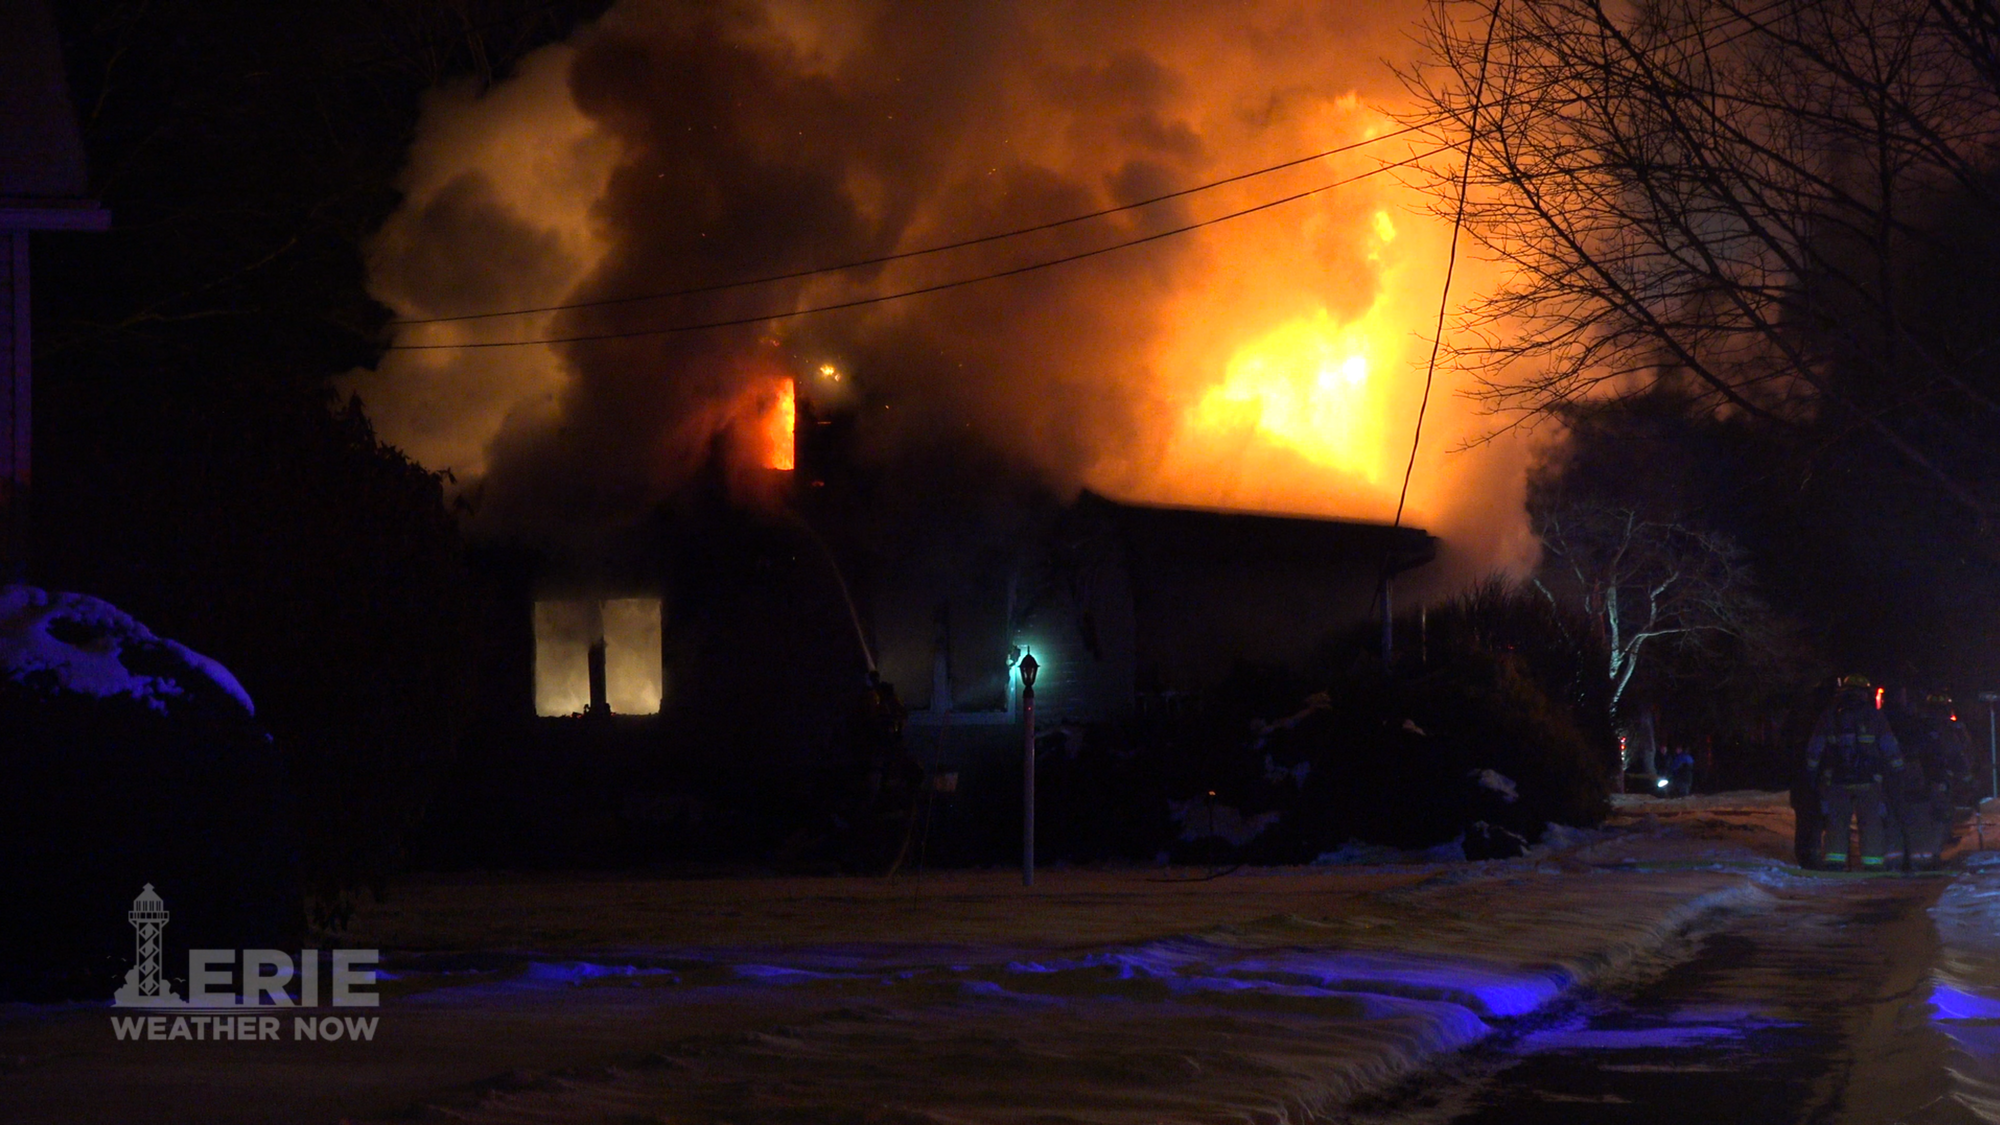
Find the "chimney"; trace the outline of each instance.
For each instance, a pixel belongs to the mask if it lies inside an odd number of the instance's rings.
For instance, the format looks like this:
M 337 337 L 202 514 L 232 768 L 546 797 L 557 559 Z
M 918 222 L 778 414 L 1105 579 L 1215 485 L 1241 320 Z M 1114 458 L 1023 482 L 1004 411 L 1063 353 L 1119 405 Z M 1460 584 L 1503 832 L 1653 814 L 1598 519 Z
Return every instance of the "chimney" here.
M 593 619 L 592 639 L 587 656 L 587 668 L 589 699 L 586 714 L 601 717 L 609 715 L 606 668 L 606 640 L 604 634 L 602 601 L 593 600 L 591 604 L 591 615 Z

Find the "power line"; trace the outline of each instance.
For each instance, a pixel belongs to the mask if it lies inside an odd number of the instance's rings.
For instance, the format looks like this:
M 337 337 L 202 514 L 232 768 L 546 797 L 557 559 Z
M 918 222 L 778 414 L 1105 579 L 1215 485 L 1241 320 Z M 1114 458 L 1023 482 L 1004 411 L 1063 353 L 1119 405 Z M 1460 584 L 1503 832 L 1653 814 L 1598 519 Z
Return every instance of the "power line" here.
M 788 311 L 647 329 L 520 340 L 430 344 L 390 344 L 386 351 L 443 350 L 526 346 L 637 338 L 742 326 L 878 304 L 1043 270 L 1176 236 L 1308 198 L 1413 163 L 1458 146 L 1454 144 L 1440 146 L 1361 173 L 1263 203 L 1174 228 L 1088 250 L 975 276 L 895 292 Z
M 514 309 L 424 318 L 398 318 L 387 322 L 391 327 L 460 322 L 611 306 L 711 293 L 812 277 L 957 250 L 1051 230 L 1192 195 L 1334 156 L 1429 128 L 1435 121 L 1418 121 L 1383 134 L 1256 169 L 1136 201 L 1047 222 L 923 248 L 830 265 L 728 282 L 722 282 L 645 294 Z M 1076 260 L 1073 256 L 1038 265 L 887 296 L 762 317 L 660 330 L 666 332 L 730 326 L 833 310 L 949 288 Z M 419 350 L 464 347 L 510 346 L 616 337 L 608 335 L 543 340 L 447 345 L 390 345 L 386 350 Z M 1731 10 L 1734 19 L 1750 23 L 1752 31 L 1759 30 L 1754 19 L 1789 4 L 1793 0 L 1777 0 L 1747 12 Z M 1499 0 L 1496 0 L 1486 42 L 1482 49 L 1480 83 L 1483 88 L 1487 58 L 1499 13 Z M 1272 206 L 1314 194 L 1353 180 L 1346 180 L 1273 202 Z M 1152 240 L 1156 235 L 1086 253 L 1083 257 Z M 1669 46 L 1700 37 L 1696 34 L 1686 34 L 1658 46 Z M 1435 364 L 1435 353 L 1426 378 L 1425 405 Z M 561 6 L 561 0 L 553 0 L 526 14 Z M 1163 233 L 1172 234 L 1210 224 L 1204 222 Z M 1261 205 L 1211 222 L 1264 209 Z M 1454 261 L 1459 227 L 1455 222 L 1452 251 Z M 1434 154 L 1452 146 L 1441 146 L 1414 159 Z M 1414 162 L 1407 159 L 1385 167 L 1398 167 Z M 1452 266 L 1448 261 L 1446 287 L 1448 292 Z M 1423 411 L 1421 407 L 1418 426 L 1420 431 Z M 1461 191 L 1460 219 L 1464 203 Z M 1409 474 L 1406 469 L 1405 497 Z M 1731 42 L 1747 31 L 1723 42 Z
M 1400 527 L 1417 455 L 1449 306 L 1449 295 L 1456 262 L 1456 252 L 1463 224 L 1469 188 L 1469 179 L 1477 136 L 1477 121 L 1485 84 L 1492 42 L 1497 28 L 1502 0 L 1493 0 L 1493 10 L 1480 57 L 1478 73 L 1469 109 L 1465 153 L 1460 186 L 1432 346 L 1426 369 L 1423 391 L 1413 433 L 1411 449 L 1392 526 Z
M 1418 452 L 1449 305 L 1449 294 L 1455 269 L 1456 253 L 1465 214 L 1474 146 L 1478 138 L 1478 117 L 1486 83 L 1490 55 L 1505 0 L 1494 0 L 1480 55 L 1478 71 L 1468 113 L 1465 156 L 1432 347 L 1426 369 L 1423 391 L 1413 431 L 1412 444 L 1392 526 L 1400 527 Z M 1756 20 L 1772 12 L 1788 7 L 1794 0 L 1776 0 L 1753 10 L 1729 9 L 1730 21 L 1747 23 L 1749 28 L 1717 43 L 1704 44 L 1703 51 L 1710 52 L 1765 29 Z M 1701 38 L 1710 29 L 1702 27 L 1649 47 L 1654 50 L 1678 46 Z
M 1054 229 L 1149 206 L 1306 164 L 1430 127 L 1430 122 L 1418 122 L 1383 134 L 1250 171 L 1144 199 L 1047 222 L 928 247 L 830 265 L 746 279 L 644 294 L 517 309 L 434 317 L 393 319 L 387 323 L 394 326 L 457 322 L 609 306 L 717 292 L 839 272 L 972 247 Z

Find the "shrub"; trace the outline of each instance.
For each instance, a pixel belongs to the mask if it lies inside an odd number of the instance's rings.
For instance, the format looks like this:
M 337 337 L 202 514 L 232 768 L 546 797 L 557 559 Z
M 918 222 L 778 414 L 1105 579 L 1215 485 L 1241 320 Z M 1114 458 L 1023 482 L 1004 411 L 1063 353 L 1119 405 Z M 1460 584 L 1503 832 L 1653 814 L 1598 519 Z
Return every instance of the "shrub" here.
M 0 758 L 9 780 L 0 790 L 0 896 L 0 999 L 109 998 L 135 959 L 126 913 L 144 885 L 153 884 L 174 916 L 167 930 L 169 975 L 183 968 L 186 948 L 292 948 L 301 931 L 302 911 L 283 762 L 230 674 L 96 599 L 13 586 L 0 589 L 0 729 L 8 732 Z

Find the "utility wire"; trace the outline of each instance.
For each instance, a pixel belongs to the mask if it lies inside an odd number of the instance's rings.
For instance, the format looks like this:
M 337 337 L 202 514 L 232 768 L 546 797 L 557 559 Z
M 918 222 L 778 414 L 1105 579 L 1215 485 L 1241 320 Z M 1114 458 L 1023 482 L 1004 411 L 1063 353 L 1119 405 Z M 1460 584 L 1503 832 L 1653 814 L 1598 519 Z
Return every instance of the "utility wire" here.
M 1493 0 L 1492 12 L 1480 56 L 1478 73 L 1470 104 L 1461 180 L 1432 347 L 1426 369 L 1423 391 L 1413 433 L 1411 449 L 1392 526 L 1400 527 L 1417 456 L 1449 306 L 1449 296 L 1469 191 L 1469 179 L 1476 141 L 1478 116 L 1487 76 L 1488 63 L 1503 0 Z
M 1443 145 L 1374 169 L 1222 215 L 1092 249 L 980 275 L 894 292 L 787 311 L 637 330 L 518 340 L 428 344 L 390 344 L 384 351 L 448 350 L 542 345 L 649 337 L 748 325 L 873 305 L 1034 272 L 1169 238 L 1302 200 L 1397 168 L 1407 166 L 1458 146 Z
M 390 344 L 386 351 L 444 350 L 523 346 L 644 337 L 748 325 L 882 303 L 1037 271 L 1156 241 L 1307 198 L 1392 169 L 1404 167 L 1457 146 L 1448 143 L 1359 174 L 1224 215 L 1091 250 L 982 275 L 902 291 L 784 312 L 625 332 L 612 332 L 523 340 L 435 344 Z M 400 319 L 387 322 L 397 326 L 445 323 L 616 305 L 729 290 L 837 272 L 979 245 L 1070 225 L 1178 198 L 1318 160 L 1431 127 L 1432 121 L 1419 121 L 1388 133 L 1151 198 L 1046 223 L 890 255 L 781 274 L 644 295 L 445 317 Z M 1490 53 L 1503 0 L 1494 0 L 1472 103 L 1461 183 L 1438 318 L 1409 460 L 1399 498 L 1394 526 L 1400 526 L 1434 377 L 1469 186 L 1470 165 Z M 1732 13 L 1736 19 L 1754 23 L 1755 18 L 1786 6 L 1792 0 L 1776 0 L 1752 11 Z M 1699 37 L 1692 33 L 1668 42 L 1677 43 Z
M 1493 0 L 1468 116 L 1464 163 L 1432 347 L 1426 369 L 1424 388 L 1413 432 L 1412 445 L 1392 526 L 1400 527 L 1418 451 L 1446 319 L 1458 245 L 1466 208 L 1470 173 L 1478 131 L 1477 123 L 1487 77 L 1490 54 L 1504 0 Z M 1764 29 L 1756 20 L 1768 14 L 1791 5 L 1795 0 L 1775 0 L 1752 10 L 1731 9 L 1729 22 L 1745 22 L 1749 28 L 1719 42 L 1705 45 L 1704 49 L 1711 52 Z M 1672 47 L 1696 40 L 1712 29 L 1703 27 L 1651 46 L 1655 49 Z
M 1038 224 L 927 247 L 830 265 L 740 280 L 643 294 L 526 308 L 433 317 L 395 319 L 388 322 L 392 326 L 445 323 L 610 306 L 717 292 L 846 271 L 986 244 L 1055 229 L 1180 198 L 1338 155 L 1430 127 L 1430 122 L 1421 121 L 1393 131 L 1290 160 L 1129 203 L 1114 206 Z
M 724 291 L 829 274 L 962 249 L 1055 229 L 1180 198 L 1320 160 L 1432 127 L 1433 121 L 1420 120 L 1383 134 L 1153 197 L 1043 223 L 943 244 L 826 266 L 646 294 L 450 316 L 393 319 L 387 322 L 391 326 L 449 323 L 620 305 Z M 1787 5 L 1794 0 L 1775 0 L 1754 10 L 1732 13 L 1736 19 L 1751 23 L 1751 31 L 1759 30 L 1754 19 Z M 1483 90 L 1486 61 L 1500 10 L 1496 1 L 1481 61 L 1480 85 Z M 1692 32 L 1660 45 L 1670 46 L 1700 37 Z M 526 15 L 561 6 L 562 0 L 552 0 Z M 410 350 L 426 347 L 421 345 L 392 345 L 389 350 Z M 483 345 L 435 345 L 429 347 L 508 346 L 504 343 Z M 1453 248 L 1455 258 L 1457 229 L 1455 225 Z M 1732 42 L 1746 31 L 1723 42 Z M 525 343 L 565 341 L 521 341 Z M 695 327 L 723 327 L 719 324 Z

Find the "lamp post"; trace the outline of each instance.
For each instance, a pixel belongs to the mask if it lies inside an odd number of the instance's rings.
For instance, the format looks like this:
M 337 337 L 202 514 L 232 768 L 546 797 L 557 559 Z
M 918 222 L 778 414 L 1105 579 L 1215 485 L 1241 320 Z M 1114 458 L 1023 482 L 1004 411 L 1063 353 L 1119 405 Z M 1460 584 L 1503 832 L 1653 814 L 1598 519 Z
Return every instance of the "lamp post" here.
M 1034 881 L 1035 824 L 1035 723 L 1033 686 L 1040 665 L 1029 651 L 1022 657 L 1019 666 L 1022 683 L 1022 696 L 1025 724 L 1024 769 L 1023 871 L 1024 886 L 1032 886 Z
M 1987 691 L 1981 693 L 1979 698 L 1989 706 L 1989 797 L 2000 798 L 2000 738 L 1996 738 L 1995 717 L 1995 704 L 2000 701 L 2000 692 Z

